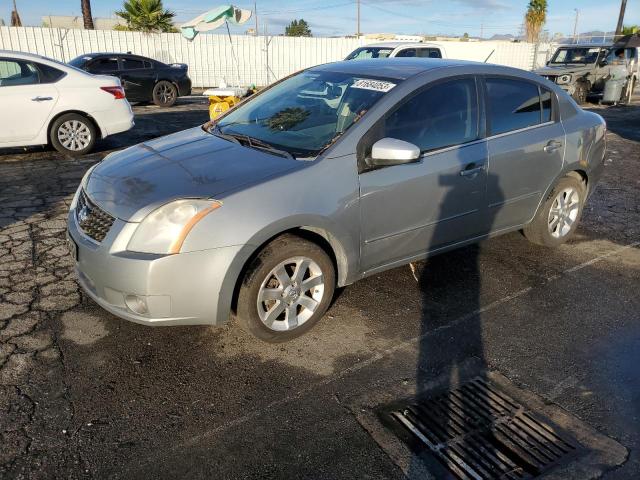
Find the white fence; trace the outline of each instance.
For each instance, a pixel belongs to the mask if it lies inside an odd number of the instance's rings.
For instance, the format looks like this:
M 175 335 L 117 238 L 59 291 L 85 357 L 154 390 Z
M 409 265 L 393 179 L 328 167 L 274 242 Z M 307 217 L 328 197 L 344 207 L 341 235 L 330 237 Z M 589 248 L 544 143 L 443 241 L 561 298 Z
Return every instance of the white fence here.
M 240 35 L 229 36 L 202 34 L 190 43 L 179 34 L 149 34 L 104 30 L 72 30 L 53 28 L 27 27 L 0 27 L 0 49 L 37 53 L 66 62 L 77 56 L 92 52 L 130 52 L 150 57 L 168 63 L 186 63 L 189 67 L 189 74 L 195 87 L 217 86 L 222 78 L 230 83 L 239 78 L 242 85 L 265 85 L 298 70 L 319 64 L 343 59 L 350 51 L 368 42 L 362 39 L 336 38 L 312 38 L 273 36 L 268 37 Z M 483 61 L 490 55 L 489 62 L 529 69 L 544 64 L 550 46 L 541 46 L 536 50 L 535 44 L 499 42 L 433 42 L 443 46 L 449 58 Z M 237 69 L 233 58 L 234 53 L 239 60 Z

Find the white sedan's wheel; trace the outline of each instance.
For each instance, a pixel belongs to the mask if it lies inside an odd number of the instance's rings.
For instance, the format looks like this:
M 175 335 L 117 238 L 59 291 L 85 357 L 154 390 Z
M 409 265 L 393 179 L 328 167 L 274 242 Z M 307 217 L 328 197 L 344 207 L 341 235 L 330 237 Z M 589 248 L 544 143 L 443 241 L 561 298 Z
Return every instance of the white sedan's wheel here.
M 73 156 L 77 156 L 85 154 L 92 150 L 96 140 L 97 134 L 97 130 L 92 120 L 80 114 L 70 113 L 61 116 L 54 121 L 50 129 L 50 140 L 55 149 L 62 153 Z
M 92 134 L 89 128 L 85 122 L 78 120 L 70 120 L 65 122 L 58 128 L 57 135 L 59 141 L 67 150 L 74 151 L 80 151 L 86 148 L 90 143 L 92 139 Z

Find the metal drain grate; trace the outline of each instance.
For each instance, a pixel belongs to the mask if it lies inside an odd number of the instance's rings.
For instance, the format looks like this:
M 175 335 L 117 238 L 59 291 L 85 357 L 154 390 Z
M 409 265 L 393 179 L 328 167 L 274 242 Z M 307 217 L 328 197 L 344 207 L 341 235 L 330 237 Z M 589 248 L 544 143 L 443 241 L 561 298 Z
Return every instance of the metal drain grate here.
M 482 379 L 477 378 L 458 388 L 427 400 L 403 405 L 386 412 L 410 432 L 412 446 L 435 457 L 452 478 L 477 480 L 494 479 L 531 479 L 548 470 L 578 449 L 578 444 L 566 440 L 550 425 L 538 419 L 497 387 Z

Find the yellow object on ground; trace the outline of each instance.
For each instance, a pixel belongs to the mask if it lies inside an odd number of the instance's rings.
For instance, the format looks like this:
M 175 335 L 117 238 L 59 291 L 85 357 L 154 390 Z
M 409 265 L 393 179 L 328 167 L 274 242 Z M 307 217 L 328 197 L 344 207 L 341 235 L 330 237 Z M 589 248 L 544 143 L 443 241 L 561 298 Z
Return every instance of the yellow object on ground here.
M 226 111 L 234 106 L 242 100 L 238 97 L 232 96 L 223 97 L 213 96 L 209 96 L 209 109 L 210 117 L 212 120 L 216 118 Z

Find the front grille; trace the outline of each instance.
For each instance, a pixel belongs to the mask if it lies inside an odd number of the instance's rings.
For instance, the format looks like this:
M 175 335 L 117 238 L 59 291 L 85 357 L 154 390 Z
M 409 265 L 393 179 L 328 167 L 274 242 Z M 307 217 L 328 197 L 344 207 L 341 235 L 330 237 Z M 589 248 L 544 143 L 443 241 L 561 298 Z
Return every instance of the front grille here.
M 97 242 L 101 242 L 106 236 L 114 222 L 115 218 L 110 215 L 101 209 L 89 199 L 84 190 L 81 190 L 76 207 L 76 218 L 81 229 L 85 234 Z
M 405 428 L 411 439 L 409 443 L 420 452 L 432 456 L 444 471 L 436 478 L 451 478 L 468 480 L 519 479 L 533 479 L 577 451 L 578 445 L 564 438 L 557 430 L 528 411 L 495 385 L 480 378 L 476 379 L 446 393 L 423 401 L 406 404 L 389 412 L 392 418 Z

